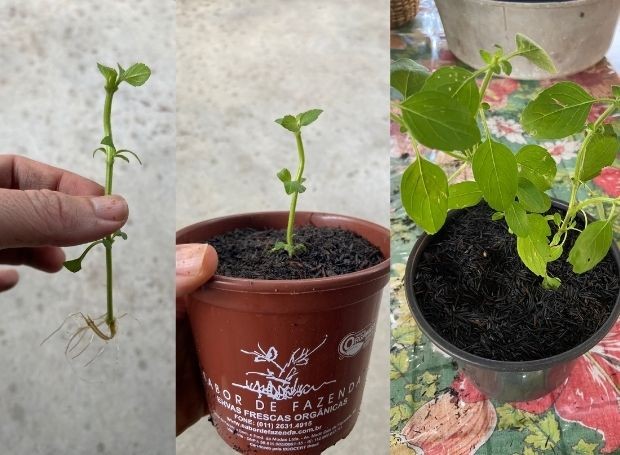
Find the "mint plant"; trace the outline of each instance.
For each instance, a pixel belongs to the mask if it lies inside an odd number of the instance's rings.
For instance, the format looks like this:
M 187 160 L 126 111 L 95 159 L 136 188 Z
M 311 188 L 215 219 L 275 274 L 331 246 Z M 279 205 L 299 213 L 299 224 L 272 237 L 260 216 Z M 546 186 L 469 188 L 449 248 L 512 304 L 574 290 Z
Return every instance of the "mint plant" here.
M 575 170 L 571 178 L 571 195 L 565 215 L 548 214 L 552 202 L 545 192 L 551 188 L 557 172 L 555 161 L 544 147 L 534 144 L 523 145 L 515 154 L 506 146 L 492 139 L 486 120 L 486 113 L 491 107 L 483 101 L 487 87 L 495 74 L 511 75 L 511 60 L 520 56 L 550 73 L 556 72 L 553 62 L 540 46 L 524 35 L 517 34 L 515 51 L 506 54 L 498 45 L 494 51 L 479 51 L 485 66 L 473 72 L 459 67 L 443 67 L 431 74 L 426 68 L 409 59 L 397 60 L 391 66 L 391 85 L 403 98 L 394 104 L 391 117 L 410 138 L 416 159 L 404 172 L 401 183 L 401 198 L 404 209 L 417 225 L 430 234 L 436 233 L 444 224 L 449 210 L 477 205 L 482 199 L 495 211 L 493 220 L 505 219 L 510 232 L 516 236 L 518 253 L 526 267 L 541 278 L 544 288 L 555 289 L 561 285 L 559 278 L 549 275 L 548 264 L 561 258 L 569 231 L 580 231 L 567 257 L 575 273 L 583 273 L 593 268 L 605 257 L 613 242 L 613 224 L 620 198 L 602 197 L 580 198 L 580 190 L 588 188 L 588 181 L 600 174 L 603 168 L 613 163 L 620 148 L 620 142 L 612 127 L 603 122 L 620 108 L 620 86 L 612 86 L 613 98 L 594 98 L 574 82 L 560 82 L 540 92 L 523 110 L 521 120 L 524 130 L 537 139 L 558 139 L 585 131 L 585 136 L 577 155 Z M 455 174 L 447 176 L 441 168 L 423 157 L 419 151 L 419 144 L 442 152 L 462 162 Z M 598 221 L 588 222 L 587 215 L 583 217 L 584 228 L 580 230 L 577 218 L 589 207 L 597 208 Z M 601 104 L 607 107 L 592 124 L 586 122 L 593 105 Z M 473 169 L 474 181 L 452 182 L 468 165 Z M 481 76 L 482 81 L 479 87 L 475 79 Z
M 106 166 L 105 187 L 105 195 L 112 195 L 114 162 L 118 159 L 128 162 L 130 156 L 134 157 L 138 162 L 142 164 L 137 154 L 127 149 L 117 149 L 113 139 L 111 119 L 112 101 L 115 93 L 123 81 L 132 86 L 141 86 L 150 78 L 151 70 L 144 63 L 137 63 L 124 70 L 119 64 L 118 70 L 98 64 L 98 68 L 105 80 L 104 88 L 106 93 L 103 112 L 103 122 L 104 136 L 100 143 L 101 147 L 96 148 L 93 153 L 93 157 L 99 152 L 104 153 Z M 113 276 L 112 247 L 117 238 L 128 239 L 126 234 L 120 230 L 90 244 L 78 258 L 64 262 L 65 268 L 75 273 L 81 270 L 83 261 L 88 253 L 97 245 L 102 245 L 105 249 L 106 279 L 107 290 L 106 297 L 107 303 L 106 312 L 103 317 L 93 319 L 89 316 L 81 315 L 88 327 L 99 337 L 104 340 L 111 340 L 117 332 L 113 301 Z M 104 324 L 108 327 L 110 333 L 104 333 L 99 327 Z M 80 329 L 76 335 L 83 334 L 84 329 Z
M 294 242 L 294 226 L 297 200 L 299 194 L 305 192 L 303 173 L 305 165 L 305 153 L 301 133 L 302 127 L 307 126 L 314 122 L 323 111 L 319 109 L 314 109 L 295 115 L 287 115 L 274 121 L 294 134 L 296 143 L 299 161 L 294 180 L 290 171 L 285 167 L 277 173 L 278 179 L 283 183 L 286 194 L 291 196 L 291 200 L 285 241 L 277 241 L 271 252 L 285 250 L 288 254 L 290 258 L 299 252 L 305 251 L 306 248 L 304 244 Z

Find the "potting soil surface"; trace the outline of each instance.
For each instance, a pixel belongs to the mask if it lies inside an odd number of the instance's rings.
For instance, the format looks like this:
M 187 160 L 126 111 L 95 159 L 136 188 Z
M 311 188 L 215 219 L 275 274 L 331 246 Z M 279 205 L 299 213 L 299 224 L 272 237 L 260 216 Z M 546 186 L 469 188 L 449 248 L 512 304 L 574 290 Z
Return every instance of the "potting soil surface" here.
M 491 221 L 493 210 L 484 203 L 476 206 L 456 213 L 426 247 L 413 278 L 415 293 L 424 316 L 434 329 L 454 345 L 470 353 L 493 360 L 522 361 L 539 359 L 567 351 L 589 338 L 608 318 L 619 292 L 619 272 L 611 252 L 592 270 L 583 274 L 575 274 L 566 259 L 577 236 L 572 230 L 564 247 L 563 257 L 548 266 L 549 274 L 562 280 L 559 290 L 546 290 L 541 285 L 542 279 L 527 269 L 518 256 L 515 237 L 509 233 L 505 220 Z
M 295 229 L 294 244 L 305 244 L 305 250 L 297 253 L 291 258 L 285 250 L 271 251 L 277 241 L 284 241 L 287 230 L 259 230 L 251 228 L 237 229 L 209 239 L 209 243 L 217 250 L 219 259 L 217 274 L 232 277 L 273 280 L 281 279 L 288 280 L 330 277 L 355 272 L 380 263 L 384 258 L 379 249 L 362 237 L 350 231 L 339 228 L 306 226 Z

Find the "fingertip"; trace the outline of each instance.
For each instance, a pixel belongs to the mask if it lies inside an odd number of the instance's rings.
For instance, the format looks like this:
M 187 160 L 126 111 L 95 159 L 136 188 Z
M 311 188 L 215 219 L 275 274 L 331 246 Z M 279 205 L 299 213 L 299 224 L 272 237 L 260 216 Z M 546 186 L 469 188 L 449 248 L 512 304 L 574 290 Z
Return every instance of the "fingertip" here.
M 4 269 L 0 271 L 0 292 L 8 290 L 12 288 L 17 284 L 19 280 L 19 276 L 18 272 L 14 269 Z
M 199 287 L 207 281 L 215 274 L 217 267 L 217 254 L 215 250 L 210 244 L 187 244 L 177 245 L 176 250 L 176 277 L 177 297 L 185 295 L 191 292 Z

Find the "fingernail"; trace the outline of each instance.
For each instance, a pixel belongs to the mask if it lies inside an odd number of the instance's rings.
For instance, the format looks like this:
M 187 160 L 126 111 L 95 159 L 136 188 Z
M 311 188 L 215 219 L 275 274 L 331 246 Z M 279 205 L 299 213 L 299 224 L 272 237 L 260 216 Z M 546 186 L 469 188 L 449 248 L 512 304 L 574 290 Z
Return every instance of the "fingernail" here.
M 104 196 L 91 198 L 90 200 L 93 206 L 96 217 L 103 220 L 110 221 L 123 221 L 127 219 L 128 213 L 128 207 L 126 201 L 121 196 L 113 195 L 108 196 Z
M 208 246 L 205 244 L 185 244 L 183 245 L 178 245 L 176 249 L 176 274 L 182 276 L 194 276 L 198 275 L 203 267 L 208 251 Z

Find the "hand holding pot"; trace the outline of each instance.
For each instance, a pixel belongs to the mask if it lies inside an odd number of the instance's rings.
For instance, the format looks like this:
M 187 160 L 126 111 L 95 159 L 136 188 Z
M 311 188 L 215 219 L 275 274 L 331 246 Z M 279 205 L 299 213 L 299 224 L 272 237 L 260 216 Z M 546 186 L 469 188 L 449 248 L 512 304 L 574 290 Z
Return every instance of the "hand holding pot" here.
M 81 244 L 99 239 L 120 229 L 128 218 L 128 208 L 124 199 L 119 196 L 103 196 L 104 188 L 92 181 L 73 173 L 22 157 L 11 155 L 0 155 L 0 264 L 27 265 L 48 272 L 55 272 L 61 269 L 66 256 L 59 247 Z M 0 292 L 9 289 L 17 283 L 19 274 L 14 270 L 0 270 Z
M 195 348 L 190 326 L 186 314 L 184 297 L 205 283 L 214 275 L 217 268 L 217 254 L 214 248 L 205 244 L 184 244 L 176 246 L 176 363 L 176 388 L 177 392 L 176 405 L 177 412 L 176 427 L 177 436 L 196 422 L 206 414 L 206 408 L 205 397 Z

